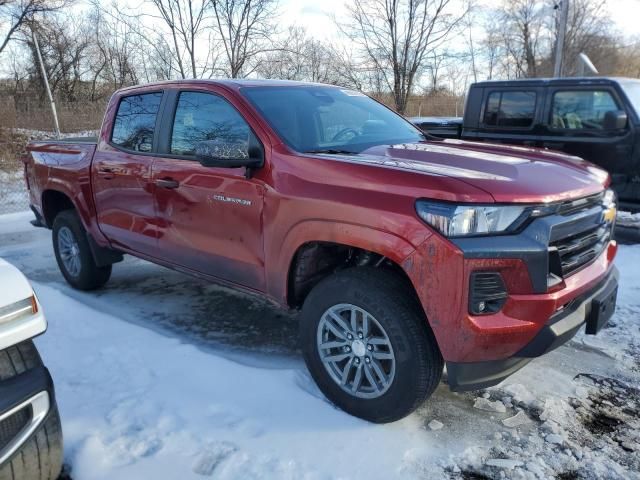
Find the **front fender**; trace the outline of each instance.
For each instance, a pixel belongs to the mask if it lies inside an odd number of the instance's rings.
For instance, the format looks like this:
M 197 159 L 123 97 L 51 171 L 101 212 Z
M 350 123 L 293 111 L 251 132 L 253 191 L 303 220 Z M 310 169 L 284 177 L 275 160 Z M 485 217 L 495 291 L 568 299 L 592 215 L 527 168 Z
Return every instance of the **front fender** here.
M 271 245 L 266 259 L 273 259 L 267 263 L 267 286 L 269 295 L 283 305 L 287 304 L 288 273 L 291 265 L 299 248 L 310 242 L 326 242 L 344 245 L 367 250 L 386 257 L 400 266 L 403 261 L 415 251 L 415 247 L 407 240 L 394 233 L 356 224 L 331 221 L 315 220 L 307 220 L 294 225 L 287 233 L 281 243 Z

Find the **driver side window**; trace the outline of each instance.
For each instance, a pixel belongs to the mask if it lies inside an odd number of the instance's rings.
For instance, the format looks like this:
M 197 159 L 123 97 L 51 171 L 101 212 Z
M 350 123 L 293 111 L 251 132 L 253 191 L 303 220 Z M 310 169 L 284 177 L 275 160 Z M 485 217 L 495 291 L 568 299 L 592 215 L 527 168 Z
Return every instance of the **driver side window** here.
M 238 111 L 222 97 L 213 94 L 197 92 L 180 92 L 174 120 L 171 141 L 171 153 L 175 155 L 193 156 L 199 143 L 206 141 L 229 145 L 237 145 L 248 144 L 250 132 L 250 128 Z
M 618 110 L 619 108 L 610 92 L 603 90 L 578 90 L 576 91 L 559 91 L 554 94 L 552 103 L 551 122 L 552 127 L 557 129 L 574 130 L 603 130 L 605 114 L 610 111 Z

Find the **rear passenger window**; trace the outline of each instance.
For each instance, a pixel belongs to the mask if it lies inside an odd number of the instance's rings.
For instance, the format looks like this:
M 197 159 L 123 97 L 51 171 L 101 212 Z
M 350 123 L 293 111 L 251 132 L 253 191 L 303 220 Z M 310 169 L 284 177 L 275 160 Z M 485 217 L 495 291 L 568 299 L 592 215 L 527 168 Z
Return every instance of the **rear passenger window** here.
M 491 126 L 513 128 L 525 128 L 530 127 L 533 123 L 536 101 L 536 93 L 524 91 L 506 91 L 504 92 L 492 92 L 488 97 L 483 120 L 484 125 Z
M 229 145 L 233 144 L 238 145 L 248 144 L 250 128 L 238 111 L 224 99 L 216 95 L 196 92 L 181 92 L 179 98 L 174 121 L 171 142 L 171 154 L 190 156 L 195 154 L 197 144 L 204 141 L 211 141 Z
M 162 93 L 147 93 L 149 94 L 136 95 L 125 97 L 121 99 L 115 118 L 111 141 L 114 144 L 129 150 L 140 152 L 150 152 L 152 149 L 155 124 L 162 97 Z
M 614 98 L 608 91 L 596 90 L 591 91 L 583 90 L 578 91 L 564 91 L 556 92 L 553 97 L 551 117 L 551 123 L 553 128 L 574 130 L 604 130 L 604 118 L 607 111 L 614 111 L 619 109 Z

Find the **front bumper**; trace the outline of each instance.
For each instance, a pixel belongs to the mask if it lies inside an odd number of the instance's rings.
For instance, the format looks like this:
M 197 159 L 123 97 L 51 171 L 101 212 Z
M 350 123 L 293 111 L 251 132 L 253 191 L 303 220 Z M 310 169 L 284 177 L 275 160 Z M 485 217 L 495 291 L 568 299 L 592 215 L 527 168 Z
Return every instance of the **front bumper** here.
M 512 357 L 500 360 L 479 362 L 446 362 L 448 384 L 453 391 L 461 391 L 474 390 L 496 385 L 528 363 L 534 358 L 545 354 L 559 347 L 571 339 L 581 328 L 586 327 L 587 333 L 594 334 L 604 326 L 613 313 L 615 306 L 615 295 L 617 291 L 619 274 L 616 267 L 612 267 L 606 277 L 594 287 L 573 300 L 570 304 L 552 316 L 534 338 Z M 600 315 L 595 315 L 594 305 L 600 309 Z M 601 299 L 608 300 L 602 303 Z

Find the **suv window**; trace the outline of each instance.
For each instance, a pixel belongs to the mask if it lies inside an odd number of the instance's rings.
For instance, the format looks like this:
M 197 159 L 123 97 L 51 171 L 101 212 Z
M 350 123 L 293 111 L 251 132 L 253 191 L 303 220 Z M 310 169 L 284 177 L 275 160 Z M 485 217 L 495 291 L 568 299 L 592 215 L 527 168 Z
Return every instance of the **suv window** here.
M 222 97 L 212 94 L 196 92 L 181 92 L 179 98 L 174 120 L 170 150 L 171 154 L 190 156 L 195 154 L 196 146 L 199 142 L 216 140 L 226 144 L 240 144 L 249 142 L 250 128 L 238 111 Z
M 488 97 L 483 122 L 486 126 L 495 126 L 511 128 L 525 128 L 530 127 L 533 123 L 536 101 L 536 93 L 527 91 L 505 91 L 503 92 L 492 92 Z
M 602 90 L 579 90 L 575 91 L 560 91 L 555 93 L 553 97 L 551 117 L 550 121 L 553 128 L 577 130 L 588 129 L 593 129 L 600 130 L 604 129 L 604 117 L 606 112 L 618 110 L 619 108 L 610 92 Z
M 120 101 L 114 122 L 112 134 L 111 142 L 126 149 L 141 152 L 150 152 L 152 149 L 154 132 L 157 115 L 162 97 L 162 93 L 159 92 L 123 97 Z

